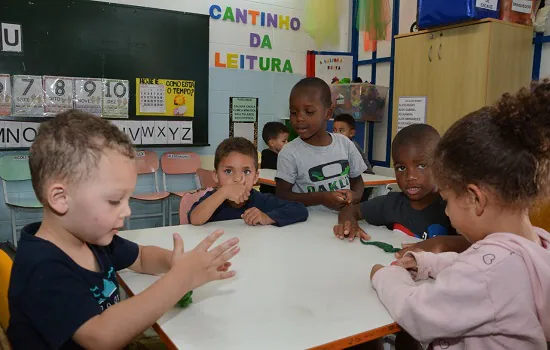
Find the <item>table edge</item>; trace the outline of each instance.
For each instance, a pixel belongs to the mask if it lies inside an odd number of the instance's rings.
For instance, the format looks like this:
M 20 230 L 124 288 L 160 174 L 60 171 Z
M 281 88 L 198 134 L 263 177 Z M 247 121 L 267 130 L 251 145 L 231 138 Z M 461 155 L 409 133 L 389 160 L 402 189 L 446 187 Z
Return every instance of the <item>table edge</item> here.
M 170 350 L 178 350 L 178 348 L 171 340 L 168 336 L 162 329 L 158 323 L 159 322 L 155 322 L 152 326 L 153 330 L 157 333 L 159 337 L 166 347 Z M 135 295 L 126 283 L 120 276 L 117 272 L 116 276 L 120 286 L 125 290 L 129 297 L 131 297 L 135 296 Z
M 351 336 L 337 340 L 321 345 L 310 348 L 307 350 L 339 350 L 381 338 L 387 335 L 393 334 L 401 330 L 395 322 L 372 330 L 367 331 Z M 157 322 L 156 322 L 151 326 L 159 336 L 159 337 L 169 350 L 178 350 L 178 348 L 172 341 Z M 129 297 L 136 296 L 117 272 L 116 276 L 120 286 L 125 290 Z
M 373 186 L 384 185 L 395 184 L 398 182 L 395 180 L 378 180 L 376 181 L 370 181 L 364 182 L 362 183 L 366 186 Z M 274 186 L 276 185 L 276 181 L 264 178 L 259 178 L 258 181 L 259 184 Z

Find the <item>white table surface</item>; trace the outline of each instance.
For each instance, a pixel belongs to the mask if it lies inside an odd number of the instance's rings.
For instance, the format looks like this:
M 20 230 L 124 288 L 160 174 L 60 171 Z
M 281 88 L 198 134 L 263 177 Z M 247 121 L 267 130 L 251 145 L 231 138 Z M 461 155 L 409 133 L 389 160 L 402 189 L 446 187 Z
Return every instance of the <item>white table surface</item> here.
M 389 177 L 377 175 L 367 174 L 363 173 L 362 176 L 365 187 L 371 187 L 387 185 L 396 183 L 396 179 L 393 177 Z M 258 182 L 262 184 L 275 186 L 275 182 L 276 170 L 270 169 L 260 169 L 260 176 Z
M 191 249 L 215 229 L 223 228 L 226 234 L 221 238 L 240 237 L 241 252 L 232 260 L 237 275 L 232 279 L 210 283 L 194 291 L 192 305 L 186 309 L 173 308 L 157 322 L 161 329 L 177 348 L 189 350 L 218 349 L 304 349 L 324 345 L 321 349 L 334 349 L 359 343 L 379 332 L 368 332 L 394 323 L 370 285 L 370 272 L 373 265 L 379 263 L 387 265 L 395 260 L 393 255 L 373 246 L 364 246 L 357 240 L 352 243 L 336 239 L 331 230 L 338 218 L 332 213 L 311 211 L 307 222 L 279 228 L 273 226 L 249 227 L 241 220 L 210 223 L 201 227 L 188 225 L 121 232 L 121 236 L 143 245 L 155 245 L 170 249 L 173 245 L 172 232 L 179 232 L 184 239 L 186 250 Z M 118 274 L 134 295 L 139 293 L 156 281 L 158 277 L 138 274 L 125 269 Z M 368 225 L 363 222 L 362 226 L 374 240 L 380 240 L 397 246 L 404 242 L 415 241 L 412 237 Z

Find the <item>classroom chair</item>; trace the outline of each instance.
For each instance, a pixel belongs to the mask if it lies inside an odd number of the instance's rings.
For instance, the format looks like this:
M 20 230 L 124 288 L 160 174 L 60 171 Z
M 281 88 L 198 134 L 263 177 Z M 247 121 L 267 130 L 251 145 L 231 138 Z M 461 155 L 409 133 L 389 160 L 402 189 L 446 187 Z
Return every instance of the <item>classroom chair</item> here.
M 182 197 L 180 204 L 179 211 L 180 225 L 184 225 L 189 224 L 188 218 L 188 214 L 193 204 L 196 202 L 206 193 L 213 190 L 213 188 L 206 188 L 206 189 L 189 192 L 185 193 Z
M 209 188 L 216 188 L 217 184 L 214 178 L 214 171 L 212 170 L 207 170 L 202 168 L 198 168 L 196 172 L 198 180 L 198 187 L 202 189 Z
M 8 254 L 2 250 L 0 250 L 0 326 L 5 330 L 7 330 L 10 315 L 8 305 L 8 290 L 11 273 L 12 265 L 12 261 Z
M 163 180 L 163 189 L 171 194 L 168 199 L 168 217 L 169 225 L 172 226 L 172 198 L 173 196 L 181 198 L 190 191 L 169 191 L 167 188 L 167 182 L 166 175 L 184 175 L 193 174 L 194 189 L 198 189 L 196 177 L 197 175 L 197 169 L 201 167 L 201 162 L 200 158 L 196 153 L 179 151 L 175 152 L 166 152 L 161 157 L 161 165 Z
M 135 193 L 130 197 L 134 200 L 145 202 L 154 203 L 160 202 L 161 208 L 160 213 L 152 213 L 131 215 L 127 221 L 127 228 L 130 229 L 130 222 L 132 218 L 139 218 L 162 217 L 162 224 L 164 227 L 166 223 L 165 206 L 165 201 L 170 195 L 170 193 L 166 191 L 159 191 L 158 177 L 157 173 L 159 169 L 159 161 L 156 153 L 148 150 L 141 150 L 136 152 L 136 165 L 138 176 L 138 178 L 143 177 L 148 175 L 153 178 L 153 184 L 152 182 L 151 192 L 139 193 Z
M 37 199 L 30 185 L 31 178 L 29 164 L 29 158 L 27 154 L 20 154 L 16 155 L 6 155 L 0 158 L 0 177 L 2 180 L 2 186 L 5 203 L 10 210 L 12 237 L 12 243 L 15 248 L 17 247 L 17 229 L 23 227 L 25 222 L 19 226 L 17 223 L 17 213 L 24 211 L 41 209 L 43 206 Z M 8 193 L 8 185 L 15 185 L 15 183 L 22 185 L 28 185 L 29 191 L 16 191 Z

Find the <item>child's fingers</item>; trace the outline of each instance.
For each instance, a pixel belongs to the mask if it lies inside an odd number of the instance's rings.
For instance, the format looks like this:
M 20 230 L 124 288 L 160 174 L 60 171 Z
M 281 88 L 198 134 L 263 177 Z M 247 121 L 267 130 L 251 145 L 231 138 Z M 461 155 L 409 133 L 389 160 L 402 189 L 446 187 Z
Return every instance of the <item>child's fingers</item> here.
M 204 252 L 209 250 L 208 249 L 214 244 L 214 242 L 222 236 L 224 232 L 224 231 L 220 229 L 213 232 L 207 236 L 204 240 L 199 243 L 195 249 L 196 251 L 200 251 Z
M 220 255 L 213 260 L 211 266 L 219 266 L 224 264 L 234 257 L 234 256 L 238 254 L 240 250 L 240 247 L 236 246 L 234 246 L 230 249 L 225 251 Z
M 228 271 L 224 272 L 218 272 L 218 274 L 215 279 L 220 280 L 228 279 L 233 277 L 237 274 L 236 273 L 235 271 Z
M 173 236 L 173 243 L 174 245 L 173 252 L 177 254 L 183 254 L 184 252 L 184 245 L 183 241 L 181 237 L 178 233 L 174 233 Z
M 370 235 L 369 235 L 362 229 L 360 229 L 359 234 L 360 238 L 367 241 L 371 239 Z
M 338 238 L 341 238 L 339 237 L 343 236 L 343 225 L 341 224 L 336 224 L 338 225 L 334 225 L 333 230 L 334 235 Z
M 343 227 L 343 232 L 344 236 L 346 236 L 350 234 L 351 226 L 351 222 L 349 221 L 345 221 Z

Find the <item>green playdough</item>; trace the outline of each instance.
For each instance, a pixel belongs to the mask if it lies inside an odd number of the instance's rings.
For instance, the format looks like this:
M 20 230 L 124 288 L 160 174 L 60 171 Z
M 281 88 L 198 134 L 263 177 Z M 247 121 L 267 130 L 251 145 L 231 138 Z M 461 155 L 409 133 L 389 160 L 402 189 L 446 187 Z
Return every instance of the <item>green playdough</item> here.
M 391 245 L 387 243 L 375 241 L 366 241 L 362 239 L 360 239 L 361 243 L 365 245 L 372 245 L 377 247 L 388 253 L 395 253 L 401 250 L 400 248 L 396 248 Z
M 190 291 L 184 295 L 178 302 L 177 305 L 182 308 L 185 308 L 189 306 L 192 302 L 192 297 L 193 291 Z

